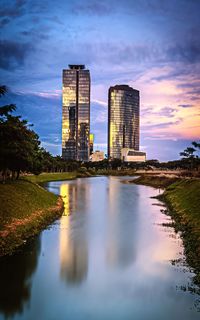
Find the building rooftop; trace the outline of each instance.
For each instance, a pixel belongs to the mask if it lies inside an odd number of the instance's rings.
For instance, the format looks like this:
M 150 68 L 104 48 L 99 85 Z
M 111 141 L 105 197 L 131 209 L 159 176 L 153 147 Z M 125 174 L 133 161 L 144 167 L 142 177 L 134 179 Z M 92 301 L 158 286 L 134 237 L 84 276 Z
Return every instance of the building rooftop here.
M 82 69 L 81 70 L 85 69 L 85 65 L 76 65 L 70 64 L 68 65 L 70 69 L 74 69 L 78 70 Z
M 112 90 L 117 90 L 132 91 L 137 91 L 139 94 L 139 91 L 135 89 L 134 89 L 128 85 L 124 84 L 120 85 L 118 85 L 112 86 L 109 88 Z

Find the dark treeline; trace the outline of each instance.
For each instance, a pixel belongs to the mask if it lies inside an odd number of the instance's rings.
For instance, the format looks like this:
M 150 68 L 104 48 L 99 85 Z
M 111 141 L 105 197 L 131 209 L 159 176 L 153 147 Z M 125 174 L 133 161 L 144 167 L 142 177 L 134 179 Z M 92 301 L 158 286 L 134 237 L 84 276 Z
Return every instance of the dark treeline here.
M 187 147 L 184 151 L 180 153 L 181 158 L 180 160 L 176 160 L 165 162 L 160 162 L 156 159 L 148 160 L 145 162 L 124 162 L 119 159 L 115 159 L 111 160 L 105 159 L 100 162 L 91 162 L 85 163 L 85 167 L 89 169 L 89 168 L 105 170 L 110 169 L 114 170 L 119 169 L 124 169 L 147 170 L 152 170 L 156 169 L 167 170 L 180 170 L 195 171 L 200 169 L 200 158 L 198 155 L 200 151 L 200 142 L 193 141 L 191 146 Z
M 3 181 L 10 176 L 14 179 L 19 177 L 20 172 L 24 172 L 38 174 L 42 172 L 53 172 L 72 171 L 77 169 L 81 165 L 75 161 L 65 161 L 59 156 L 53 156 L 42 147 L 40 145 L 39 136 L 35 133 L 30 124 L 19 116 L 14 116 L 12 112 L 16 110 L 15 104 L 11 104 L 0 107 L 0 169 Z M 0 97 L 6 94 L 7 90 L 6 86 L 0 86 Z
M 61 156 L 53 156 L 40 145 L 39 136 L 33 131 L 33 126 L 19 116 L 13 115 L 13 111 L 15 111 L 17 107 L 13 104 L 0 107 L 0 170 L 3 180 L 11 176 L 14 179 L 18 179 L 20 173 L 28 173 L 39 174 L 42 172 L 68 172 L 77 170 L 83 173 L 88 170 L 92 173 L 96 173 L 98 170 L 135 169 L 153 169 L 172 169 L 170 170 L 178 169 L 195 170 L 199 168 L 200 164 L 200 159 L 198 155 L 200 148 L 200 142 L 192 142 L 192 145 L 180 153 L 182 159 L 178 160 L 160 163 L 158 160 L 149 160 L 143 163 L 125 163 L 118 159 L 111 160 L 105 159 L 99 162 L 91 162 L 83 163 L 72 160 L 65 161 Z M 6 86 L 0 86 L 0 97 L 6 94 L 7 90 Z
M 87 168 L 91 168 L 99 170 L 110 169 L 114 170 L 119 169 L 125 169 L 146 170 L 156 170 L 154 169 L 163 170 L 194 170 L 194 171 L 199 169 L 200 167 L 200 157 L 195 157 L 197 158 L 183 158 L 179 160 L 175 160 L 166 162 L 160 162 L 156 159 L 148 160 L 145 162 L 124 162 L 119 159 L 110 160 L 104 159 L 103 161 L 99 162 L 90 162 L 83 164 Z

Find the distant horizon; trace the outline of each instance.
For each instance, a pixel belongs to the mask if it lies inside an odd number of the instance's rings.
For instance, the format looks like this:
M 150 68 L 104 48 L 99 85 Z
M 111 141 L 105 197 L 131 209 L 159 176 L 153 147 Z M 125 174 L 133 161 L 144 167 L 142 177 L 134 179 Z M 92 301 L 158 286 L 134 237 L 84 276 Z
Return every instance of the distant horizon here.
M 144 0 L 132 1 L 128 0 L 124 3 L 112 0 L 99 2 L 94 0 L 83 1 L 75 0 L 69 2 L 60 1 L 58 7 L 54 1 L 8 1 L 3 0 L 0 14 L 1 36 L 0 44 L 1 50 L 0 56 L 1 84 L 9 87 L 10 91 L 6 96 L 1 99 L 1 106 L 5 103 L 14 103 L 17 107 L 16 113 L 34 124 L 34 129 L 39 135 L 43 146 L 54 155 L 61 154 L 62 95 L 62 70 L 68 67 L 68 64 L 84 64 L 91 74 L 91 131 L 95 136 L 95 145 L 99 146 L 107 154 L 107 119 L 108 91 L 109 87 L 119 84 L 126 84 L 140 91 L 140 150 L 147 152 L 147 159 L 156 159 L 163 161 L 179 159 L 179 153 L 200 137 L 200 40 L 198 34 L 200 27 L 200 2 L 181 0 L 174 1 Z

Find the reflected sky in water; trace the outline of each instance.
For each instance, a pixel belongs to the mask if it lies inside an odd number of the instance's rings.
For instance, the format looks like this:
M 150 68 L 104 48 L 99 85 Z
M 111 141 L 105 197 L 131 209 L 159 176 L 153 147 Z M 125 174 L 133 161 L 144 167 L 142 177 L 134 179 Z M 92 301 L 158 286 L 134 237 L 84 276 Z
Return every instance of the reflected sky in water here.
M 135 319 L 140 320 L 170 319 L 195 320 L 200 318 L 195 306 L 198 302 L 199 296 L 180 290 L 181 286 L 188 286 L 193 276 L 186 267 L 171 264 L 171 260 L 183 258 L 183 251 L 182 242 L 179 236 L 175 234 L 172 228 L 163 227 L 162 224 L 170 221 L 169 217 L 162 214 L 159 200 L 150 198 L 159 192 L 155 189 L 148 187 L 122 183 L 125 178 L 115 177 L 97 177 L 80 179 L 64 182 L 52 182 L 47 184 L 46 188 L 50 191 L 62 195 L 65 205 L 64 215 L 38 237 L 31 247 L 26 247 L 23 252 L 8 259 L 0 260 L 1 277 L 4 281 L 5 293 L 1 296 L 0 311 L 0 320 L 9 315 L 11 319 L 99 319 Z M 12 272 L 16 275 L 21 273 L 20 279 L 17 283 L 18 277 L 11 276 Z M 10 299 L 9 304 L 5 297 Z

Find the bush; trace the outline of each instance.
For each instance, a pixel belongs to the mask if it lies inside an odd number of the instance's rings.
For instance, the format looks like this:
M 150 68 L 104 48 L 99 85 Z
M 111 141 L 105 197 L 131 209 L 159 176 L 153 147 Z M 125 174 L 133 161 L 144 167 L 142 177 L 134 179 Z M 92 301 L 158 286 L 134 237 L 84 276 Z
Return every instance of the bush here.
M 86 173 L 87 172 L 87 168 L 85 167 L 80 167 L 78 170 L 79 173 Z
M 88 171 L 90 174 L 95 174 L 96 172 L 97 171 L 93 168 L 89 168 Z

